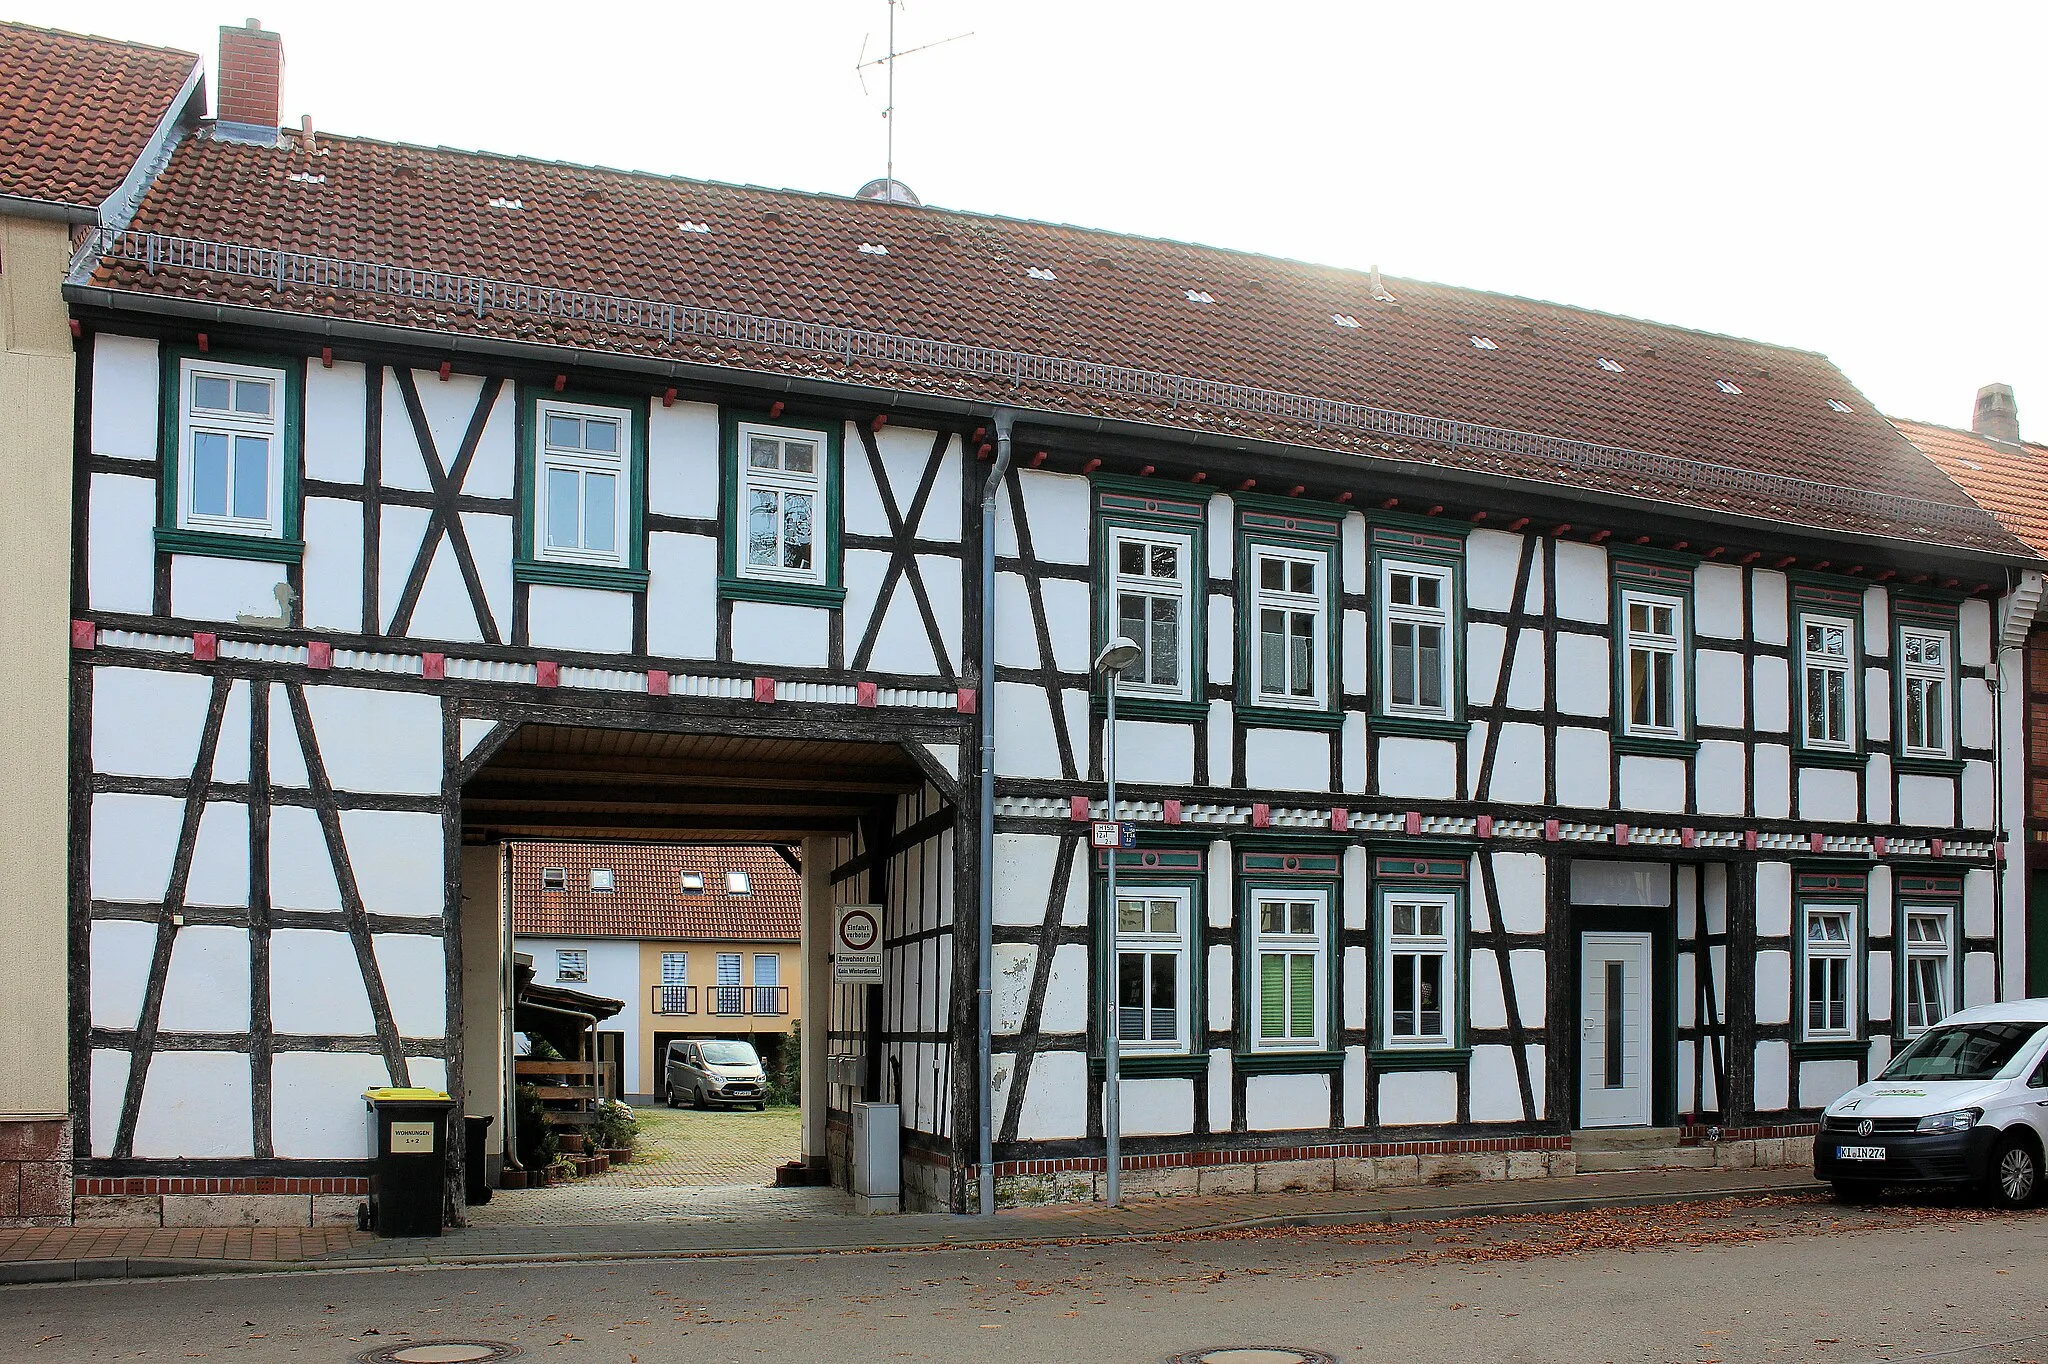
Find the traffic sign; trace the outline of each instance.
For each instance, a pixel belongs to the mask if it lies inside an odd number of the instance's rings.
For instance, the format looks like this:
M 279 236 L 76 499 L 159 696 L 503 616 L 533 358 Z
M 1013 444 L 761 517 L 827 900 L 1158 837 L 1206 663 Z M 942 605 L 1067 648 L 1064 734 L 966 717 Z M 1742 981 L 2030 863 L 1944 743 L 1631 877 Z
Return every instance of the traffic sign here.
M 833 977 L 836 984 L 880 984 L 884 981 L 881 934 L 881 907 L 874 905 L 848 905 L 837 908 L 833 951 Z
M 1136 847 L 1136 826 L 1130 821 L 1093 820 L 1091 824 L 1091 847 L 1095 849 L 1131 849 Z

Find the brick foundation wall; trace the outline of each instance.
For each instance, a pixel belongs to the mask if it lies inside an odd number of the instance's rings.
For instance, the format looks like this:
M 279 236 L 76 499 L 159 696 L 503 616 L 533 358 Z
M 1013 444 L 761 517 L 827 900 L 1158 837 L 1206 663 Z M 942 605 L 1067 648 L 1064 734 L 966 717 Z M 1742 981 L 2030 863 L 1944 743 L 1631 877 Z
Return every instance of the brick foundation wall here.
M 71 1221 L 73 1197 L 71 1121 L 67 1118 L 0 1118 L 0 1228 L 63 1225 Z

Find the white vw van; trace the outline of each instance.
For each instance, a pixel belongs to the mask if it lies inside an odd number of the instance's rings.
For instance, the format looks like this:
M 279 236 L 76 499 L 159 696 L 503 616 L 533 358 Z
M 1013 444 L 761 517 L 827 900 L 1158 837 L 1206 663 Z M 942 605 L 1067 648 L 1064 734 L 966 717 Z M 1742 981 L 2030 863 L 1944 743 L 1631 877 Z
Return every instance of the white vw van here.
M 1952 1015 L 1903 1046 L 1878 1078 L 1848 1091 L 1826 1107 L 1814 1148 L 1814 1173 L 1847 1199 L 1865 1196 L 1884 1185 L 1972 1184 L 2000 1207 L 2021 1207 L 2033 1201 L 2042 1188 L 2044 1139 L 2048 1137 L 2048 998 L 1975 1007 Z

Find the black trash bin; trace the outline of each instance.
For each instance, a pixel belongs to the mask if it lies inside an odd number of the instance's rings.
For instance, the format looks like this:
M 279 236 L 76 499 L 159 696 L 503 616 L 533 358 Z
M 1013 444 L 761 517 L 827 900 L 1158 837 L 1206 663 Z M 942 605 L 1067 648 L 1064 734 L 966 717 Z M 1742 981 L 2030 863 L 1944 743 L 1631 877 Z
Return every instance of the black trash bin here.
M 421 1088 L 382 1088 L 365 1091 L 373 1166 L 366 1214 L 367 1228 L 384 1237 L 439 1236 L 443 1230 L 449 1116 L 455 1104 L 447 1093 Z
M 486 1162 L 487 1132 L 493 1120 L 492 1116 L 465 1115 L 465 1202 L 470 1205 L 489 1203 L 493 1192 L 487 1179 Z

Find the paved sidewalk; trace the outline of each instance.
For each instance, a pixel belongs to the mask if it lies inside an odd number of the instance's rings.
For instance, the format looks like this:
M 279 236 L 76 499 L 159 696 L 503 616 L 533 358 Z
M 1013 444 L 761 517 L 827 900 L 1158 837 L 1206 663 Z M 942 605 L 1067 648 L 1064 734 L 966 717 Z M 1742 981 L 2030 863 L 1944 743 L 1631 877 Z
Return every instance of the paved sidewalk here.
M 1115 1211 L 1097 1204 L 1011 1210 L 990 1218 L 936 1214 L 889 1216 L 765 1216 L 564 1226 L 534 1224 L 475 1226 L 439 1238 L 385 1239 L 344 1230 L 229 1229 L 186 1232 L 84 1228 L 0 1232 L 0 1283 L 170 1274 L 747 1255 L 794 1255 L 1133 1240 L 1245 1227 L 1443 1220 L 1462 1217 L 1678 1202 L 1749 1195 L 1803 1194 L 1819 1190 L 1808 1169 L 1664 1170 L 1343 1193 L 1137 1198 Z

